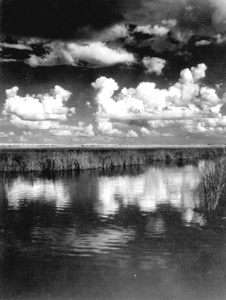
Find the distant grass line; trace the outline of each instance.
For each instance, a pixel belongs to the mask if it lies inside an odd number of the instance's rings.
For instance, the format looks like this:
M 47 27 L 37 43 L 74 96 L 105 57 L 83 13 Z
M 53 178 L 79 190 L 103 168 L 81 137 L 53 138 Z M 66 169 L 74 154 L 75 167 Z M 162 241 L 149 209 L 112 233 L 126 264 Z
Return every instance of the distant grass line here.
M 222 155 L 225 151 L 223 147 L 217 148 L 193 148 L 168 148 L 164 149 L 160 148 L 152 149 L 84 149 L 23 149 L 0 149 L 0 172 L 28 172 L 32 171 L 45 172 L 52 172 L 68 170 L 77 170 L 101 168 L 104 169 L 120 166 L 127 167 L 125 166 L 140 165 L 160 161 L 169 163 L 172 162 L 180 163 L 208 158 L 214 155 Z

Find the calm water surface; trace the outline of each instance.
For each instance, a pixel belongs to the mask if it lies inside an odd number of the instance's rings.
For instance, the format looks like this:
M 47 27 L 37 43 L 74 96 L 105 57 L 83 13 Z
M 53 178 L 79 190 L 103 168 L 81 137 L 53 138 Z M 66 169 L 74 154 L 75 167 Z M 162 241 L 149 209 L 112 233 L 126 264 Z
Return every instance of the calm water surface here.
M 205 229 L 202 218 L 193 211 L 194 205 L 193 196 L 195 188 L 199 180 L 199 165 L 173 166 L 153 165 L 129 170 L 116 169 L 112 172 L 86 171 L 79 173 L 67 173 L 44 177 L 36 174 L 1 176 L 0 197 L 0 299 L 41 299 L 124 300 L 203 300 L 226 300 L 226 237 L 224 233 Z

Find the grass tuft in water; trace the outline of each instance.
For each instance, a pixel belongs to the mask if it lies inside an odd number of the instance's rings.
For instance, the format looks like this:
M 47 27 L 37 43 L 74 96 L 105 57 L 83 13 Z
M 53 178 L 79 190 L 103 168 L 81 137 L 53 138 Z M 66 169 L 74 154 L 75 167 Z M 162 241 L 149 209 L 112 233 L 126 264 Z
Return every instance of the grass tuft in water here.
M 208 223 L 212 223 L 222 218 L 224 214 L 226 205 L 226 158 L 222 156 L 213 156 L 210 160 L 206 161 L 201 168 L 200 173 L 200 181 L 196 191 L 199 199 L 198 206 L 195 210 L 202 214 Z

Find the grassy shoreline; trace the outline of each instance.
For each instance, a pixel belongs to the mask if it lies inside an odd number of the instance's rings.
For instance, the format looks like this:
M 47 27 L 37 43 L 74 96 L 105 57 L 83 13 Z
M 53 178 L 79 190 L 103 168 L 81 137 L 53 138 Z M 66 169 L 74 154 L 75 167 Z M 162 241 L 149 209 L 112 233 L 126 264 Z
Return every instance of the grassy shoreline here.
M 220 147 L 207 146 L 203 147 L 199 146 L 186 146 L 144 147 L 129 147 L 125 146 L 116 148 L 104 147 L 63 147 L 51 148 L 47 147 L 31 148 L 27 147 L 17 148 L 0 148 L 0 172 L 29 172 L 33 171 L 42 172 L 50 172 L 72 170 L 94 169 L 99 168 L 106 169 L 120 166 L 127 167 L 125 166 L 140 165 L 160 161 L 168 163 L 172 162 L 179 163 L 194 161 L 200 159 L 207 159 L 214 155 L 221 155 L 225 153 L 226 147 L 218 146 Z

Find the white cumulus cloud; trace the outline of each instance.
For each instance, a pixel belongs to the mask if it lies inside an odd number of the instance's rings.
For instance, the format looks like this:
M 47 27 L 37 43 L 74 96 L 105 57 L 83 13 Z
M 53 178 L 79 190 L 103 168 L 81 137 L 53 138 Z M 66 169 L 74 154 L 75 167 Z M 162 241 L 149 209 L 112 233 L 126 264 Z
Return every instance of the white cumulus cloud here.
M 134 32 L 138 32 L 146 34 L 159 36 L 163 36 L 167 35 L 171 28 L 175 27 L 177 25 L 177 21 L 174 19 L 171 19 L 167 20 L 162 20 L 161 23 L 163 25 L 155 25 L 153 26 L 149 24 L 150 25 L 143 25 L 137 26 L 134 30 Z
M 10 123 L 15 126 L 22 129 L 37 130 L 47 131 L 53 135 L 58 136 L 93 136 L 95 135 L 92 124 L 86 126 L 83 122 L 79 122 L 77 126 L 65 123 L 68 119 L 68 117 L 75 114 L 75 107 L 67 108 L 66 104 L 72 93 L 59 86 L 55 86 L 55 88 L 50 91 L 50 93 L 34 95 L 26 95 L 23 97 L 18 95 L 18 87 L 14 87 L 6 91 L 7 98 L 4 104 L 2 113 L 9 118 Z
M 126 133 L 126 137 L 131 138 L 137 138 L 140 136 L 137 134 L 138 133 L 133 130 L 129 130 L 127 134 Z
M 140 32 L 146 34 L 161 36 L 162 36 L 166 35 L 169 31 L 169 28 L 168 28 L 164 26 L 158 25 L 154 25 L 153 27 L 150 25 L 142 25 L 144 26 L 140 25 L 142 26 L 137 26 L 134 31 L 135 32 Z
M 50 92 L 46 94 L 32 95 L 28 95 L 28 94 L 23 97 L 18 95 L 19 88 L 15 86 L 13 88 L 6 90 L 6 95 L 7 97 L 4 104 L 2 114 L 7 116 L 20 118 L 22 120 L 32 121 L 55 120 L 66 120 L 68 116 L 72 116 L 75 112 L 75 108 L 69 108 L 65 105 L 72 93 L 68 91 L 59 86 L 55 86 Z
M 205 73 L 207 68 L 205 64 L 200 64 L 195 67 L 185 69 L 181 71 L 179 81 L 165 89 L 161 89 L 157 88 L 155 83 L 151 82 L 142 82 L 135 88 L 124 88 L 120 89 L 116 81 L 111 78 L 101 77 L 91 84 L 97 92 L 96 98 L 97 110 L 95 115 L 98 120 L 104 120 L 101 125 L 102 131 L 109 134 L 118 129 L 113 128 L 110 120 L 118 120 L 118 122 L 127 122 L 132 120 L 136 121 L 145 121 L 152 128 L 165 127 L 177 123 L 186 130 L 192 132 L 191 120 L 202 120 L 217 119 L 222 117 L 221 112 L 221 108 L 226 101 L 226 96 L 219 97 L 216 90 L 203 84 L 200 80 L 205 77 Z M 143 136 L 153 135 L 155 131 L 150 131 L 144 127 L 140 131 Z M 206 128 L 207 125 L 201 124 L 198 128 Z
M 161 75 L 162 73 L 162 71 L 166 64 L 166 60 L 156 57 L 144 57 L 142 60 L 143 65 L 145 66 L 147 74 L 148 73 L 156 73 L 157 75 Z
M 142 136 L 152 136 L 150 135 L 155 136 L 158 134 L 155 130 L 151 130 L 151 131 L 148 129 L 144 127 L 143 126 L 140 130 L 142 134 Z
M 122 131 L 117 129 L 118 128 L 113 128 L 113 126 L 112 122 L 108 119 L 104 119 L 100 118 L 101 119 L 97 119 L 97 127 L 101 134 L 101 135 L 116 136 L 123 136 L 123 132 Z
M 207 135 L 213 135 L 213 136 L 217 134 L 225 135 L 226 131 L 226 116 L 221 116 L 217 118 L 209 118 L 198 120 L 184 122 L 184 127 L 188 132 L 196 134 L 200 134 L 204 133 Z

